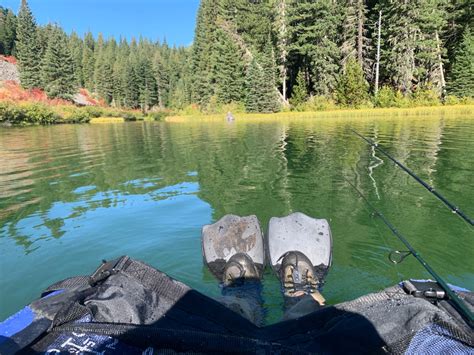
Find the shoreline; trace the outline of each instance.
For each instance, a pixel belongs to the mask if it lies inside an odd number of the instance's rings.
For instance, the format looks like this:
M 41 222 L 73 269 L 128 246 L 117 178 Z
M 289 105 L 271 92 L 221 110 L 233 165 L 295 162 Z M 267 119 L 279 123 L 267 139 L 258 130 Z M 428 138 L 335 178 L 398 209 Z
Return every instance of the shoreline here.
M 440 114 L 448 116 L 457 115 L 474 115 L 474 104 L 462 105 L 453 105 L 425 106 L 406 108 L 380 108 L 358 109 L 341 109 L 322 111 L 305 111 L 301 112 L 293 111 L 288 111 L 273 113 L 233 113 L 236 120 L 242 119 L 246 120 L 255 119 L 265 120 L 276 119 L 303 119 L 326 118 L 348 119 L 355 118 L 392 118 L 401 117 L 428 116 L 434 114 Z M 170 122 L 207 121 L 225 120 L 225 113 L 217 113 L 219 114 L 174 115 L 166 117 L 163 121 Z
M 460 104 L 456 105 L 425 106 L 405 108 L 375 108 L 353 109 L 339 109 L 323 111 L 285 111 L 274 113 L 234 113 L 235 120 L 258 120 L 263 122 L 272 120 L 323 119 L 340 119 L 344 120 L 355 119 L 379 119 L 413 117 L 420 117 L 434 115 L 439 115 L 447 117 L 454 116 L 459 116 L 474 115 L 474 104 Z M 163 116 L 159 117 L 126 117 L 105 115 L 98 117 L 80 117 L 80 119 L 69 119 L 59 118 L 55 120 L 33 121 L 25 116 L 23 121 L 19 122 L 13 122 L 0 118 L 0 128 L 38 126 L 68 124 L 92 124 L 123 123 L 131 121 L 159 121 L 172 123 L 187 122 L 206 122 L 225 121 L 225 113 L 208 114 L 196 113 L 197 114 Z

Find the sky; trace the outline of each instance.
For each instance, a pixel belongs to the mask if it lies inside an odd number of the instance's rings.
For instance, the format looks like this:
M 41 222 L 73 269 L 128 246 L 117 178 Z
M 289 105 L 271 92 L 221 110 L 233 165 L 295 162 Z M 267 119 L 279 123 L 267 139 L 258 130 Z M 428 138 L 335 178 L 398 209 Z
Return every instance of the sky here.
M 117 39 L 121 36 L 130 39 L 134 37 L 138 39 L 140 35 L 155 41 L 165 39 L 169 45 L 188 46 L 192 44 L 199 0 L 27 0 L 38 24 L 44 25 L 50 22 L 59 24 L 68 33 L 74 30 L 81 35 L 89 30 L 96 36 L 101 32 L 106 38 L 114 35 Z M 17 13 L 22 0 L 0 0 L 1 6 L 12 9 Z

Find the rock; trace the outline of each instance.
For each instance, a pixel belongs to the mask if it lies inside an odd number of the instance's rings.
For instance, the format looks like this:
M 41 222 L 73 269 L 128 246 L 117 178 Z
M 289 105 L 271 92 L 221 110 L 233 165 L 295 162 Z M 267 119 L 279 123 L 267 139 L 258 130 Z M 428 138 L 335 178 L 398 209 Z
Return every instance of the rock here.
M 81 106 L 91 106 L 93 105 L 84 94 L 80 93 L 78 93 L 73 96 L 73 101 L 76 105 Z
M 8 62 L 2 59 L 0 59 L 0 81 L 12 81 L 18 83 L 20 83 L 19 73 L 16 65 Z
M 235 119 L 231 112 L 229 111 L 227 114 L 226 118 L 228 122 L 231 122 L 235 120 Z

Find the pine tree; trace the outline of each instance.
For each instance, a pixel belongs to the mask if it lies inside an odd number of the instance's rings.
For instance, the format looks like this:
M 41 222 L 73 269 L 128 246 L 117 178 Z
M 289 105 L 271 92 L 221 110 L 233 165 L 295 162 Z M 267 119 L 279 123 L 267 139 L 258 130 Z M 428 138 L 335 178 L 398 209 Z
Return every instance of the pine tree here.
M 112 103 L 114 82 L 113 75 L 113 67 L 115 60 L 116 43 L 114 39 L 105 42 L 100 34 L 99 36 L 96 48 L 96 57 L 94 74 L 95 88 L 95 92 L 108 104 Z
M 157 103 L 157 91 L 156 82 L 151 62 L 144 55 L 138 61 L 136 68 L 137 82 L 138 86 L 139 98 L 139 103 L 141 108 L 143 112 L 146 112 L 153 106 Z
M 424 0 L 419 2 L 416 20 L 419 28 L 419 32 L 416 38 L 415 67 L 415 78 L 419 86 L 426 87 L 435 87 L 440 96 L 445 87 L 444 78 L 443 58 L 446 53 L 441 42 L 440 35 L 446 26 L 447 12 L 447 0 Z
M 305 79 L 305 75 L 303 70 L 299 70 L 298 73 L 296 80 L 296 84 L 293 88 L 292 93 L 290 100 L 290 102 L 293 107 L 297 107 L 305 103 L 308 97 L 307 84 Z
M 369 98 L 368 92 L 369 86 L 364 77 L 363 69 L 355 58 L 350 58 L 347 63 L 344 70 L 339 79 L 336 94 L 337 102 L 343 106 L 356 107 L 367 102 Z
M 83 87 L 84 83 L 82 67 L 83 49 L 83 42 L 74 31 L 69 38 L 69 48 L 73 58 L 74 64 L 74 70 L 76 81 L 76 85 L 79 87 Z
M 89 91 L 94 91 L 95 85 L 94 76 L 95 62 L 94 51 L 96 46 L 94 38 L 92 33 L 88 32 L 84 38 L 84 42 L 82 62 L 82 71 L 83 75 L 84 85 Z
M 357 60 L 364 70 L 366 77 L 371 77 L 372 61 L 369 55 L 370 49 L 370 42 L 367 33 L 366 23 L 367 21 L 367 11 L 366 0 L 345 0 L 343 11 L 342 34 L 341 54 L 342 58 L 342 64 L 345 65 L 350 58 L 356 58 Z
M 124 103 L 126 107 L 133 108 L 138 108 L 140 103 L 140 90 L 138 84 L 138 76 L 136 70 L 137 60 L 132 50 L 126 66 L 124 78 Z
M 226 103 L 241 101 L 243 94 L 244 78 L 241 55 L 238 49 L 224 31 L 218 29 L 217 33 L 218 43 L 216 44 L 217 60 L 215 72 L 216 90 L 216 95 L 220 103 L 228 104 Z
M 169 70 L 168 66 L 169 62 L 167 59 L 168 57 L 162 53 L 165 49 L 161 49 L 156 52 L 154 59 L 153 65 L 157 86 L 157 95 L 158 103 L 159 107 L 163 108 L 168 102 L 169 86 Z
M 14 55 L 15 51 L 16 29 L 17 23 L 17 19 L 14 13 L 9 9 L 2 9 L 0 6 L 0 53 L 8 56 L 10 55 Z
M 277 91 L 275 90 L 276 86 L 276 62 L 273 48 L 272 43 L 269 38 L 264 50 L 262 58 L 260 61 L 262 67 L 263 73 L 263 81 L 261 84 L 261 104 L 262 106 L 260 110 L 262 112 L 275 112 L 279 111 L 280 107 L 278 100 Z
M 58 98 L 70 100 L 75 93 L 76 89 L 76 84 L 74 72 L 74 63 L 68 44 L 67 37 L 63 31 L 59 28 L 55 28 L 53 32 L 51 33 L 48 46 L 42 64 L 42 74 L 43 86 L 47 94 L 51 98 Z
M 253 58 L 250 63 L 247 69 L 246 76 L 246 90 L 245 105 L 247 112 L 262 112 L 261 96 L 261 92 L 260 88 L 264 78 L 263 72 L 261 68 L 258 64 L 255 58 Z
M 302 0 L 291 2 L 288 13 L 290 42 L 290 52 L 294 61 L 311 69 L 310 77 L 314 93 L 317 95 L 324 95 L 328 96 L 335 90 L 339 66 L 340 54 L 337 42 L 337 35 L 340 22 L 340 15 L 338 5 L 331 1 L 321 0 Z
M 39 58 L 43 58 L 46 52 L 49 42 L 50 37 L 53 31 L 56 29 L 57 25 L 54 25 L 50 23 L 45 26 L 43 26 L 37 27 L 36 35 L 38 48 L 39 52 L 38 51 L 37 55 Z
M 116 58 L 113 69 L 113 102 L 115 106 L 121 107 L 125 106 L 125 78 L 126 70 L 128 59 L 130 55 L 130 48 L 127 41 L 125 39 L 121 38 L 117 49 Z
M 462 42 L 457 51 L 452 68 L 448 89 L 451 94 L 461 97 L 474 97 L 474 35 L 468 26 L 465 31 Z
M 193 48 L 193 99 L 202 106 L 206 105 L 214 94 L 214 73 L 216 58 L 214 47 L 216 40 L 216 36 L 218 9 L 213 0 L 202 0 L 198 12 L 194 43 Z
M 451 69 L 451 65 L 454 61 L 457 50 L 463 41 L 463 35 L 467 27 L 474 28 L 474 2 L 471 0 L 457 0 L 455 1 L 450 1 L 446 8 L 447 16 L 447 21 L 446 30 L 443 37 L 447 54 L 448 61 L 446 64 L 446 69 L 448 76 Z
M 20 78 L 22 86 L 26 88 L 30 88 L 41 87 L 40 68 L 40 59 L 38 55 L 39 51 L 37 40 L 37 32 L 35 20 L 26 0 L 22 0 L 21 6 L 18 17 L 16 32 L 17 36 L 16 45 L 16 54 L 18 61 L 20 73 Z

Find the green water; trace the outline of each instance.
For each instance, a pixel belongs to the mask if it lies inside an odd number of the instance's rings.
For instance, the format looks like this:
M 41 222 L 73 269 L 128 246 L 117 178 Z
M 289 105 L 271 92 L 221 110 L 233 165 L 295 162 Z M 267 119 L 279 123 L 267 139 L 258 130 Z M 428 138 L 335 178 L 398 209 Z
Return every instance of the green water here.
M 379 220 L 370 217 L 367 207 L 345 181 L 350 179 L 391 220 L 437 271 L 451 283 L 474 290 L 474 231 L 470 227 L 402 171 L 373 150 L 350 132 L 351 126 L 375 139 L 390 152 L 459 206 L 470 216 L 474 217 L 474 116 L 453 118 L 433 117 L 371 120 L 354 119 L 258 120 L 232 122 L 142 123 L 83 125 L 0 129 L 0 320 L 38 296 L 49 284 L 72 275 L 91 274 L 101 260 L 126 254 L 152 265 L 208 295 L 219 295 L 217 283 L 203 265 L 200 244 L 200 226 L 213 222 L 228 213 L 243 215 L 256 214 L 265 230 L 270 217 L 286 215 L 294 211 L 329 220 L 334 237 L 334 261 L 323 292 L 329 303 L 344 301 L 392 285 L 404 278 L 428 278 L 427 274 L 412 257 L 397 267 L 389 263 L 387 256 L 391 249 L 404 249 Z M 269 322 L 276 322 L 281 314 L 282 301 L 276 277 L 267 269 L 264 278 L 264 294 Z

